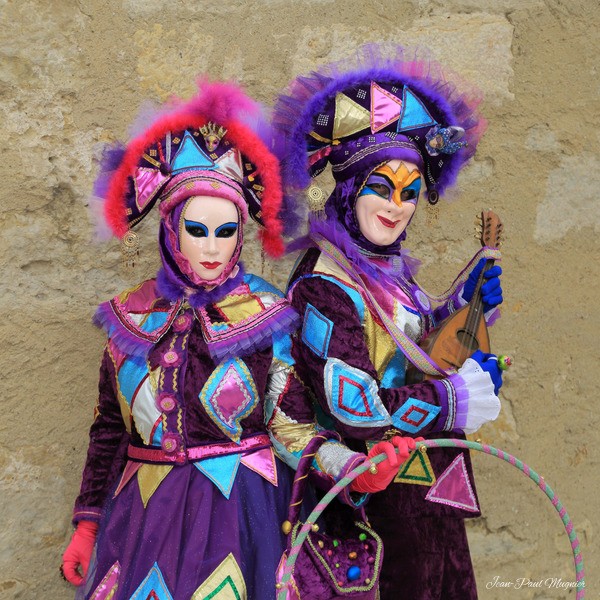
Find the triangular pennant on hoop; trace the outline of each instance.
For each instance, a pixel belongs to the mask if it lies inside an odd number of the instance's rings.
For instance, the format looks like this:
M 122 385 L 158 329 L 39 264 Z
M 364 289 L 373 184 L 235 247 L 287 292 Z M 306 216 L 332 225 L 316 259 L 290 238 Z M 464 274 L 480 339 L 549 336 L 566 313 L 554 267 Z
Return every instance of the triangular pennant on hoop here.
M 479 512 L 479 507 L 470 483 L 463 452 L 461 452 L 439 478 L 436 483 L 429 491 L 426 496 L 427 500 L 472 512 Z
M 399 118 L 402 110 L 402 100 L 379 86 L 376 82 L 371 82 L 371 132 L 375 133 L 381 130 Z
M 337 93 L 335 101 L 336 105 L 333 129 L 333 139 L 339 139 L 348 136 L 366 129 L 370 126 L 370 111 L 357 103 L 342 93 Z
M 406 483 L 423 485 L 427 486 L 431 486 L 435 483 L 436 479 L 432 466 L 426 453 L 416 450 L 412 455 L 402 466 L 398 474 L 394 480 L 395 483 Z

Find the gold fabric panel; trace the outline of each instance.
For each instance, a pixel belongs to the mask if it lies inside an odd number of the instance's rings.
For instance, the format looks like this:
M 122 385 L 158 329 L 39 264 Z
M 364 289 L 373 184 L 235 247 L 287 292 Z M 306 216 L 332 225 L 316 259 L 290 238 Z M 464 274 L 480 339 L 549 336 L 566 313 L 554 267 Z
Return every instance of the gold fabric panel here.
M 143 464 L 141 468 L 137 472 L 137 479 L 142 501 L 145 509 L 150 499 L 159 486 L 172 469 L 174 465 Z
M 235 323 L 261 312 L 264 309 L 254 295 L 247 295 L 239 296 L 230 295 L 222 301 L 216 304 L 217 308 L 223 312 L 229 322 Z
M 316 433 L 316 429 L 314 423 L 299 423 L 295 422 L 284 414 L 280 409 L 276 408 L 270 427 L 274 436 L 290 453 L 299 451 L 303 451 L 306 446 Z
M 370 127 L 370 111 L 358 104 L 342 93 L 338 93 L 335 100 L 336 104 L 335 115 L 333 129 L 333 136 L 334 140 L 349 136 Z
M 397 348 L 396 344 L 384 328 L 375 322 L 371 313 L 369 310 L 365 310 L 364 327 L 365 339 L 369 352 L 370 359 L 376 370 L 378 380 L 381 380 L 389 363 L 393 357 Z
M 381 380 L 386 368 L 393 357 L 397 348 L 396 344 L 384 328 L 375 322 L 371 313 L 365 304 L 364 329 L 365 341 L 368 347 L 370 359 L 376 370 L 378 379 Z M 321 254 L 314 268 L 314 272 L 332 276 L 342 281 L 357 291 L 357 286 L 341 268 L 327 257 Z
M 193 594 L 190 600 L 202 600 L 206 598 L 213 600 L 247 600 L 247 591 L 241 570 L 232 553 L 230 553 Z

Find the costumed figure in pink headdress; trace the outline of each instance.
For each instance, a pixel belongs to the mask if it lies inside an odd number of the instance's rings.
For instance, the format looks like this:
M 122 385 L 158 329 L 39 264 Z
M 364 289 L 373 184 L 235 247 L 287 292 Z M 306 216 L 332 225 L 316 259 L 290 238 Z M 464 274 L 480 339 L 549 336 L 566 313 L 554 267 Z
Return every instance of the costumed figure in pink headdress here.
M 406 372 L 417 353 L 414 348 L 440 321 L 470 301 L 484 262 L 476 260 L 459 276 L 441 302 L 434 303 L 414 279 L 414 264 L 401 246 L 414 213 L 424 203 L 435 204 L 474 153 L 485 124 L 475 111 L 476 102 L 452 85 L 435 62 L 407 58 L 403 48 L 383 58 L 377 48 L 367 47 L 358 68 L 335 64 L 294 81 L 275 107 L 274 125 L 280 130 L 285 192 L 300 202 L 312 179 L 329 166 L 335 182 L 333 192 L 309 222 L 309 237 L 296 245 L 305 248 L 289 280 L 289 298 L 304 321 L 292 350 L 297 372 L 317 400 L 324 426 L 338 431 L 350 448 L 364 452 L 373 442 L 394 435 L 437 437 L 464 436 L 497 417 L 501 406 L 497 394 L 502 382 L 497 357 L 477 351 L 456 371 L 440 378 L 407 385 Z M 468 452 L 450 449 L 429 454 L 415 453 L 386 490 L 371 497 L 366 510 L 374 529 L 383 537 L 385 553 L 380 590 L 383 600 L 464 600 L 476 598 L 476 588 L 463 519 L 480 515 Z M 489 322 L 502 300 L 498 265 L 486 271 L 482 302 Z
M 133 227 L 157 204 L 161 216 L 159 242 L 162 265 L 158 275 L 99 306 L 95 319 L 108 336 L 100 373 L 99 395 L 82 482 L 72 518 L 77 528 L 63 558 L 63 572 L 70 582 L 80 585 L 77 597 L 96 600 L 185 600 L 225 596 L 261 600 L 275 597 L 275 572 L 286 543 L 280 527 L 287 515 L 293 471 L 279 457 L 293 465 L 316 431 L 313 409 L 293 371 L 290 335 L 300 318 L 279 291 L 257 276 L 246 274 L 239 260 L 243 242 L 243 227 L 250 215 L 259 225 L 263 249 L 273 257 L 283 253 L 282 224 L 278 216 L 282 198 L 278 161 L 259 136 L 268 132 L 259 107 L 232 84 L 201 83 L 198 95 L 188 102 L 173 101 L 141 135 L 125 146 L 108 151 L 95 192 L 103 201 L 105 220 L 114 234 L 126 241 L 130 259 L 135 256 Z M 321 446 L 314 478 L 329 487 L 350 468 L 366 460 L 364 454 L 353 452 L 335 440 Z

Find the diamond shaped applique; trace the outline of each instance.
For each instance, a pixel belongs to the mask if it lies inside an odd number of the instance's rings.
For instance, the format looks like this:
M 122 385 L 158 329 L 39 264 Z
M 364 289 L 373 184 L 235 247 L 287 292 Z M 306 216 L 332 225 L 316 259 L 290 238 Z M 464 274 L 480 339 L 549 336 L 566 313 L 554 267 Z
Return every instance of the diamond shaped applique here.
M 432 502 L 443 504 L 471 512 L 479 512 L 479 507 L 472 487 L 469 478 L 464 458 L 464 454 L 461 452 L 439 478 L 436 483 L 429 491 L 426 496 L 426 499 Z
M 377 427 L 391 424 L 391 419 L 378 394 L 378 387 L 376 381 L 369 375 L 363 371 L 352 367 L 339 359 L 329 358 L 325 367 L 325 390 L 329 408 L 334 417 L 346 424 L 361 427 Z
M 234 556 L 230 553 L 192 595 L 190 600 L 246 600 L 247 596 L 246 587 L 242 572 Z
M 392 415 L 392 422 L 397 429 L 411 433 L 417 433 L 429 424 L 440 412 L 440 407 L 409 397 L 405 403 Z
M 166 585 L 160 569 L 156 563 L 155 563 L 146 577 L 131 597 L 130 600 L 174 600 Z
M 416 451 L 410 457 L 402 466 L 398 474 L 394 479 L 394 483 L 405 483 L 431 486 L 435 483 L 436 479 L 434 472 L 426 452 Z
M 325 316 L 312 305 L 308 302 L 305 312 L 302 330 L 302 341 L 318 356 L 322 358 L 326 358 L 333 329 L 333 322 Z
M 208 415 L 224 434 L 234 441 L 239 442 L 242 432 L 241 421 L 252 412 L 259 402 L 258 393 L 252 376 L 246 364 L 239 358 L 225 360 L 217 367 L 204 386 L 199 395 L 200 400 Z

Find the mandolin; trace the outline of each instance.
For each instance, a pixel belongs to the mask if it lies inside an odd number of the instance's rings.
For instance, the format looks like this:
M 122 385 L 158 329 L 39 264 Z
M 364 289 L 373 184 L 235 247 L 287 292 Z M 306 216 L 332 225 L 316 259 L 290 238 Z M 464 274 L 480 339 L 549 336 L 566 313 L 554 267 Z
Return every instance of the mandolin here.
M 488 259 L 480 274 L 471 301 L 465 306 L 455 312 L 443 321 L 424 338 L 419 345 L 432 359 L 439 366 L 445 370 L 452 372 L 456 371 L 475 351 L 480 350 L 485 353 L 490 352 L 490 341 L 486 323 L 484 317 L 484 311 L 481 288 L 485 281 L 484 274 L 494 263 L 493 259 Z M 477 236 L 482 245 L 495 248 L 500 246 L 503 226 L 498 216 L 493 211 L 481 211 L 481 229 Z M 423 374 L 414 369 L 407 378 L 414 382 L 424 379 L 429 379 L 433 376 Z

